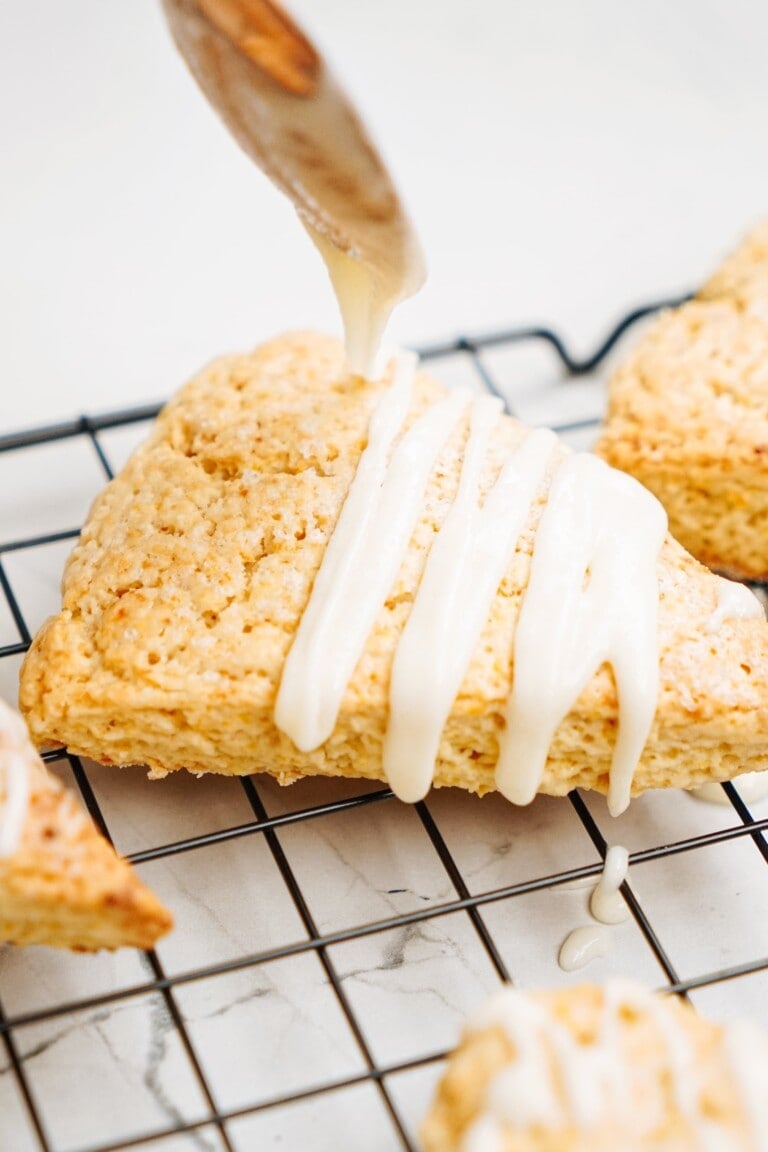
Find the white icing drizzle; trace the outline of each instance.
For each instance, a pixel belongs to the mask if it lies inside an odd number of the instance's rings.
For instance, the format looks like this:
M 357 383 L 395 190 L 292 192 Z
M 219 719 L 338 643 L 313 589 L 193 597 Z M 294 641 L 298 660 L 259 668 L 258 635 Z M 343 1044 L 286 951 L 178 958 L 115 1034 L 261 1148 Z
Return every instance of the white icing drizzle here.
M 602 924 L 612 925 L 624 922 L 630 913 L 620 893 L 619 889 L 626 878 L 629 859 L 629 854 L 625 846 L 613 845 L 608 848 L 601 877 L 590 898 L 590 910 L 593 917 Z
M 9 756 L 2 758 L 3 769 L 5 778 L 5 800 L 0 811 L 0 858 L 12 855 L 17 849 L 27 812 L 29 799 L 29 773 L 27 764 L 21 755 L 12 752 Z
M 31 746 L 25 725 L 18 715 L 0 700 L 0 726 L 5 737 L 10 739 L 10 748 L 0 750 L 0 774 L 4 799 L 0 799 L 0 859 L 12 855 L 18 847 L 28 809 L 30 790 L 29 767 L 26 753 L 31 753 Z
M 761 602 L 747 586 L 718 576 L 716 587 L 717 602 L 714 610 L 705 622 L 704 629 L 709 635 L 718 632 L 724 621 L 745 618 L 765 618 L 765 611 Z
M 610 938 L 608 932 L 603 927 L 596 925 L 586 925 L 578 927 L 570 932 L 561 946 L 558 956 L 558 963 L 561 969 L 568 972 L 583 968 L 593 960 L 606 956 L 610 950 Z
M 537 1124 L 554 1127 L 564 1118 L 557 1087 L 552 1075 L 551 1064 L 554 1056 L 565 1097 L 565 1110 L 579 1122 L 586 1123 L 594 1110 L 592 1099 L 597 1085 L 581 1084 L 584 1079 L 577 1056 L 578 1045 L 568 1031 L 550 1018 L 545 1008 L 516 990 L 509 988 L 498 994 L 470 1024 L 470 1031 L 498 1026 L 503 1028 L 515 1048 L 516 1056 L 514 1063 L 503 1069 L 490 1083 L 486 1099 L 487 1113 L 500 1122 L 513 1122 L 521 1127 Z
M 504 1152 L 505 1144 L 503 1131 L 498 1120 L 489 1115 L 482 1115 L 470 1125 L 463 1135 L 461 1146 L 461 1152 Z
M 501 410 L 501 401 L 488 398 L 473 401 L 470 426 L 456 499 L 432 546 L 410 616 L 397 647 L 390 685 L 390 713 L 384 748 L 384 773 L 394 792 L 402 800 L 413 802 L 423 799 L 431 786 L 441 733 L 489 614 L 490 606 L 511 559 L 530 507 L 557 439 L 550 430 L 531 432 L 521 446 L 507 461 L 481 507 L 479 503 L 479 483 L 488 442 Z
M 620 1011 L 625 1007 L 650 1016 L 665 1045 L 670 1075 L 671 1092 L 677 1110 L 688 1119 L 697 1131 L 701 1118 L 699 1099 L 699 1089 L 695 1066 L 695 1055 L 687 1035 L 668 1014 L 663 999 L 629 981 L 618 980 L 607 983 L 604 993 L 605 1002 L 604 1017 L 615 1029 Z M 622 1072 L 628 1083 L 630 1071 L 625 1065 Z
M 756 803 L 768 796 L 768 771 L 742 773 L 732 781 L 745 803 Z M 731 801 L 719 782 L 709 782 L 691 790 L 691 795 L 700 800 L 719 805 L 729 805 Z
M 707 634 L 716 634 L 726 620 L 749 618 L 765 618 L 765 610 L 761 601 L 746 585 L 720 577 L 716 577 L 716 607 L 705 622 L 704 629 Z M 756 802 L 768 795 L 768 773 L 753 772 L 742 774 L 735 782 L 744 802 Z M 729 805 L 729 799 L 718 782 L 709 782 L 691 790 L 692 795 L 701 800 L 720 805 Z
M 629 804 L 632 778 L 654 716 L 658 696 L 657 559 L 668 521 L 660 504 L 639 483 L 586 453 L 567 456 L 557 469 L 537 533 L 528 585 L 524 596 L 514 642 L 514 684 L 507 706 L 496 774 L 497 788 L 517 805 L 529 803 L 539 789 L 555 730 L 601 665 L 611 664 L 618 694 L 619 726 L 611 764 L 608 804 L 611 815 L 619 815 Z
M 702 1112 L 695 1053 L 686 1034 L 669 1013 L 663 1000 L 629 981 L 615 980 L 605 983 L 600 1023 L 593 1043 L 580 1042 L 540 1004 L 511 988 L 501 991 L 470 1023 L 471 1032 L 501 1026 L 515 1048 L 515 1058 L 490 1082 L 482 1115 L 474 1121 L 473 1130 L 503 1133 L 505 1123 L 519 1130 L 538 1124 L 553 1131 L 574 1125 L 589 1131 L 607 1118 L 625 1123 L 632 1100 L 633 1073 L 621 1042 L 621 1015 L 626 1008 L 649 1017 L 664 1046 L 667 1078 L 675 1109 L 686 1119 L 698 1141 L 695 1146 L 708 1149 L 722 1146 L 721 1133 Z M 651 1131 L 661 1118 L 662 1097 L 660 1092 L 653 1108 L 634 1109 L 630 1121 L 634 1130 Z M 484 1152 L 494 1146 L 475 1144 L 465 1147 L 465 1152 Z
M 416 358 L 406 353 L 397 358 L 393 384 L 385 390 L 371 418 L 367 443 L 334 531 L 330 539 L 308 603 L 286 661 L 275 708 L 275 722 L 304 753 L 319 747 L 333 731 L 343 696 L 376 617 L 395 578 L 412 533 L 430 472 L 437 456 L 469 400 L 469 393 L 457 390 L 449 393 L 415 421 L 387 457 L 410 407 Z
M 480 482 L 489 442 L 500 412 L 499 402 L 455 390 L 430 407 L 398 438 L 411 404 L 415 358 L 399 355 L 392 383 L 380 396 L 370 421 L 368 441 L 329 543 L 284 668 L 275 709 L 275 723 L 303 753 L 314 750 L 332 734 L 346 688 L 407 551 L 431 471 L 449 435 L 471 401 L 470 425 L 456 497 L 427 557 L 423 577 L 394 656 L 390 689 L 390 717 L 383 750 L 385 774 L 397 796 L 413 802 L 424 797 L 431 783 L 443 729 L 556 444 L 550 431 L 533 431 L 507 460 L 481 506 Z M 658 693 L 657 556 L 667 527 L 661 504 L 634 480 L 586 454 L 569 454 L 558 464 L 540 523 L 514 641 L 514 684 L 506 706 L 496 771 L 496 787 L 514 803 L 528 803 L 538 790 L 555 730 L 601 665 L 611 665 L 617 687 L 619 722 L 610 773 L 609 810 L 616 815 L 627 806 L 634 772 L 652 723 Z
M 707 616 L 704 629 L 710 636 L 719 631 L 726 620 L 759 619 L 767 614 L 762 603 L 746 585 L 716 575 L 716 591 L 717 601 L 713 612 Z M 755 802 L 768 795 L 768 772 L 746 772 L 735 782 L 745 803 Z M 718 783 L 712 781 L 691 790 L 691 795 L 713 804 L 731 804 L 728 797 Z

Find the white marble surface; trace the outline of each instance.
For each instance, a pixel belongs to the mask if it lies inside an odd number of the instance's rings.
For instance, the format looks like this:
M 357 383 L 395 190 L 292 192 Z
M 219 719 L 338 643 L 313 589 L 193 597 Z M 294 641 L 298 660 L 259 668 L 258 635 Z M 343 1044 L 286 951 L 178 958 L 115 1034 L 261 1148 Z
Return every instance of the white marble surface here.
M 318 31 L 391 156 L 425 242 L 432 275 L 427 290 L 396 319 L 395 335 L 416 342 L 533 319 L 553 320 L 584 350 L 629 303 L 688 287 L 768 204 L 768 152 L 760 146 L 768 116 L 768 80 L 763 57 L 768 11 L 753 2 L 620 6 L 603 1 L 506 4 L 495 1 L 350 6 L 341 0 L 296 1 L 294 7 Z M 140 864 L 142 874 L 173 907 L 178 927 L 157 949 L 162 970 L 179 981 L 172 994 L 215 1107 L 237 1113 L 225 1126 L 231 1149 L 402 1149 L 383 1093 L 365 1079 L 367 1057 L 387 1067 L 383 1089 L 412 1142 L 441 1063 L 435 1056 L 455 1041 L 461 1020 L 500 979 L 477 929 L 490 933 L 505 968 L 522 987 L 626 972 L 659 986 L 666 978 L 634 919 L 612 931 L 610 954 L 583 973 L 561 973 L 556 951 L 569 929 L 587 920 L 588 886 L 547 880 L 566 870 L 598 866 L 598 854 L 570 803 L 542 799 L 521 812 L 496 799 L 439 794 L 427 806 L 469 893 L 476 896 L 543 880 L 538 888 L 481 904 L 476 922 L 451 907 L 458 894 L 418 814 L 391 799 L 286 823 L 275 834 L 306 907 L 299 909 L 262 831 Z M 245 162 L 210 115 L 174 57 L 152 0 L 6 0 L 0 7 L 0 430 L 162 397 L 204 359 L 293 325 L 337 324 L 323 273 L 288 209 Z M 142 955 L 64 956 L 42 949 L 0 950 L 0 1002 L 9 1018 L 37 1017 L 11 1033 L 52 1149 L 78 1152 L 152 1133 L 151 1152 L 223 1152 L 195 1067 Z M 680 976 L 693 978 L 766 955 L 766 865 L 750 838 L 632 864 L 629 883 Z M 140 771 L 87 766 L 88 776 L 119 850 L 132 854 L 253 822 L 253 809 L 238 781 L 188 778 L 149 783 Z M 78 439 L 0 457 L 0 541 L 77 528 L 103 479 L 91 444 Z M 600 377 L 564 386 L 549 352 L 527 348 L 489 353 L 485 361 L 523 416 L 534 422 L 596 416 L 604 398 Z M 673 793 L 643 797 L 617 822 L 598 798 L 587 805 L 602 835 L 636 853 L 737 825 L 736 813 Z M 68 542 L 7 553 L 1 558 L 30 630 L 55 609 Z M 287 790 L 259 779 L 257 789 L 269 817 L 284 817 L 372 790 L 366 784 L 304 783 Z M 6 1048 L 0 1040 L 0 1152 L 39 1149 Z M 765 972 L 694 991 L 693 1002 L 714 1014 L 765 1016 Z M 105 432 L 101 443 L 117 468 L 147 427 Z M 478 383 L 461 356 L 435 365 L 447 383 Z M 0 659 L 0 697 L 15 698 L 20 657 Z M 113 991 L 120 1000 L 45 1018 L 46 1010 Z M 17 638 L 13 618 L 0 595 L 0 645 Z M 291 955 L 237 969 L 234 962 L 287 948 Z M 335 940 L 323 956 L 308 945 L 312 929 Z M 306 1092 L 305 1099 L 259 1110 L 270 1099 Z M 196 1126 L 185 1135 L 159 1135 L 182 1122 Z M 426 918 L 405 927 L 396 918 L 415 912 Z M 375 920 L 384 930 L 354 935 Z
M 173 994 L 218 1108 L 245 1112 L 229 1126 L 234 1148 L 333 1147 L 340 1133 L 363 1123 L 373 1149 L 400 1147 L 379 1095 L 362 1084 L 262 1112 L 251 1111 L 262 1102 L 365 1073 L 364 1060 L 315 952 L 303 950 L 296 956 L 179 983 Z M 32 1091 L 57 1148 L 76 1150 L 205 1117 L 200 1090 L 161 997 L 139 992 L 115 1003 L 16 1028 L 14 1034 Z M 499 981 L 468 915 L 455 911 L 330 946 L 327 953 L 376 1063 L 390 1066 L 432 1055 L 452 1045 L 463 1018 Z M 414 811 L 385 799 L 345 814 L 318 815 L 282 829 L 278 837 L 318 929 L 325 935 L 450 902 L 456 895 Z M 244 956 L 306 941 L 306 933 L 260 832 L 141 866 L 142 874 L 174 908 L 178 928 L 157 950 L 166 973 L 185 976 Z M 695 976 L 766 953 L 766 941 L 756 910 L 764 905 L 765 865 L 749 838 L 631 867 L 629 882 L 681 976 Z M 569 803 L 542 799 L 524 813 L 498 801 L 445 793 L 432 797 L 428 806 L 470 892 L 478 895 L 597 863 L 597 855 Z M 150 784 L 138 773 L 90 766 L 87 772 L 118 842 L 138 851 L 249 820 L 238 782 L 185 779 Z M 569 882 L 487 903 L 480 914 L 514 980 L 523 987 L 577 982 L 583 974 L 563 974 L 556 965 L 557 948 L 570 927 L 587 920 L 588 885 Z M 151 977 L 144 959 L 131 952 L 93 958 L 7 949 L 0 953 L 0 992 L 6 1012 L 15 1017 L 115 989 L 139 989 Z M 636 800 L 619 833 L 634 850 L 654 846 L 654 810 L 665 842 L 703 834 L 735 822 L 733 815 L 675 793 Z M 663 973 L 632 919 L 612 932 L 610 955 L 589 968 L 589 977 L 630 974 L 655 987 L 664 983 Z M 764 1013 L 764 973 L 696 993 L 693 998 L 715 1014 Z M 366 785 L 306 783 L 282 794 L 270 781 L 259 781 L 259 790 L 270 813 L 299 811 L 366 789 Z M 440 1065 L 433 1063 L 385 1079 L 405 1128 L 414 1131 Z M 6 1064 L 0 1060 L 0 1116 L 20 1148 L 34 1147 Z M 213 1130 L 171 1141 L 172 1149 L 217 1149 Z
M 454 1043 L 463 1018 L 500 979 L 476 929 L 487 930 L 510 976 L 523 988 L 627 973 L 657 987 L 667 978 L 633 918 L 610 932 L 610 953 L 583 973 L 562 973 L 556 952 L 569 929 L 587 921 L 588 883 L 558 881 L 564 871 L 598 868 L 598 852 L 570 803 L 541 797 L 530 809 L 516 810 L 497 797 L 477 798 L 445 792 L 430 797 L 427 808 L 468 892 L 475 897 L 531 884 L 533 889 L 480 904 L 477 924 L 453 906 L 458 894 L 416 810 L 388 798 L 334 813 L 322 813 L 323 804 L 379 791 L 373 784 L 309 781 L 282 790 L 267 778 L 256 782 L 267 816 L 285 821 L 276 834 L 310 922 L 303 921 L 264 832 L 253 832 L 139 864 L 140 872 L 175 910 L 176 930 L 157 947 L 164 973 L 180 980 L 172 995 L 216 1108 L 235 1115 L 227 1127 L 231 1148 L 354 1148 L 362 1124 L 369 1148 L 402 1148 L 381 1093 L 365 1081 L 366 1061 L 344 1009 L 354 1014 L 370 1059 L 392 1071 L 383 1080 L 389 1098 L 412 1141 L 441 1062 L 432 1058 Z M 10 1018 L 38 1017 L 12 1031 L 31 1091 L 54 1148 L 73 1152 L 193 1123 L 194 1132 L 150 1143 L 159 1152 L 220 1152 L 221 1133 L 203 1123 L 209 1111 L 198 1078 L 161 995 L 145 990 L 153 975 L 145 958 L 133 952 L 94 957 L 62 955 L 42 949 L 0 950 L 0 1002 Z M 765 928 L 766 866 L 750 837 L 631 865 L 629 884 L 681 978 L 698 978 L 724 966 L 761 959 L 768 951 Z M 236 780 L 180 778 L 151 783 L 139 769 L 116 770 L 88 764 L 88 778 L 120 851 L 134 854 L 254 823 L 253 808 Z M 681 793 L 643 796 L 617 821 L 608 817 L 602 798 L 587 798 L 587 807 L 602 835 L 639 853 L 737 825 L 733 809 L 703 804 Z M 55 608 L 67 543 L 9 552 L 3 562 L 31 629 Z M 47 507 L 51 531 L 75 524 L 92 493 L 93 469 L 81 467 L 83 442 L 62 445 L 60 501 Z M 764 1016 L 765 972 L 694 991 L 693 1000 L 714 1014 Z M 0 1049 L 0 1149 L 37 1148 L 6 1053 Z M 18 484 L 4 486 L 0 506 L 17 534 L 35 520 L 24 515 L 27 473 L 21 467 Z M 307 947 L 310 929 L 332 939 L 326 955 L 346 1003 L 338 1001 L 316 949 Z M 46 1009 L 120 991 L 119 1001 L 45 1018 Z M 10 700 L 15 691 L 19 659 L 0 659 L 0 693 Z M 117 466 L 140 430 L 104 438 Z M 287 948 L 290 955 L 240 967 L 232 963 Z M 13 620 L 0 617 L 0 640 L 13 639 Z M 264 1109 L 258 1106 L 298 1093 L 307 1098 Z M 426 919 L 402 926 L 397 917 L 415 912 Z M 383 930 L 355 937 L 356 930 L 375 921 Z M 314 1088 L 349 1082 L 346 1087 L 315 1095 Z M 73 785 L 67 765 L 55 769 Z

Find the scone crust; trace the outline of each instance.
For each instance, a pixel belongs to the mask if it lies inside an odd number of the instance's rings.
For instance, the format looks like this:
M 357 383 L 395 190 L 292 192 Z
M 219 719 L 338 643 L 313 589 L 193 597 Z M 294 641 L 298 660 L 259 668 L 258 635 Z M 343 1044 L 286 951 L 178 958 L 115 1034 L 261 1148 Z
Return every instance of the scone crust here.
M 119 858 L 107 841 L 101 837 L 74 798 L 44 766 L 26 738 L 21 742 L 7 719 L 5 706 L 0 705 L 0 759 L 12 752 L 25 758 L 30 777 L 30 797 L 19 843 L 13 854 L 0 858 L 0 941 L 22 945 L 39 944 L 82 951 L 128 947 L 149 948 L 173 926 L 170 914 L 125 861 Z
M 701 290 L 696 299 L 660 316 L 610 382 L 607 418 L 596 449 L 609 463 L 632 474 L 652 491 L 667 508 L 672 534 L 704 564 L 743 579 L 768 579 L 768 225 L 767 221 L 752 232 Z
M 305 774 L 382 778 L 381 751 L 387 716 L 387 691 L 393 652 L 419 581 L 427 550 L 456 490 L 467 427 L 458 426 L 437 462 L 407 556 L 348 687 L 334 734 L 320 749 L 303 755 L 273 726 L 272 714 L 283 663 L 362 450 L 373 405 L 382 388 L 346 375 L 338 341 L 300 333 L 271 342 L 250 354 L 219 359 L 185 387 L 160 416 L 151 437 L 97 500 L 64 575 L 62 611 L 37 636 L 22 671 L 21 703 L 36 741 L 58 743 L 107 763 L 147 763 L 156 775 L 180 769 L 238 774 L 267 770 L 286 783 Z M 661 690 L 655 726 L 635 779 L 635 790 L 671 784 L 687 786 L 768 765 L 768 627 L 762 620 L 731 621 L 711 637 L 704 626 L 716 603 L 714 578 L 668 538 L 659 561 Z M 543 490 L 535 502 L 515 556 L 495 598 L 488 622 L 444 731 L 435 777 L 436 785 L 459 785 L 481 794 L 493 789 L 497 743 L 512 676 L 510 649 L 537 525 L 546 497 Z M 616 697 L 611 673 L 602 668 L 556 734 L 541 790 L 560 796 L 577 785 L 605 790 L 616 725 Z M 522 426 L 505 416 L 496 430 L 483 484 L 489 488 L 506 452 L 526 434 Z M 443 390 L 420 373 L 410 420 Z
M 616 1059 L 632 1069 L 630 1096 L 622 1102 L 620 1118 L 607 1116 L 596 1126 L 584 1131 L 575 1123 L 559 1128 L 505 1126 L 501 1152 L 610 1152 L 630 1148 L 635 1152 L 688 1152 L 697 1146 L 695 1130 L 688 1117 L 682 1115 L 666 1085 L 670 1056 L 652 1015 L 627 1011 L 615 1035 Z M 470 1152 L 465 1134 L 486 1109 L 488 1089 L 493 1077 L 516 1060 L 514 1045 L 502 1026 L 467 1031 L 449 1061 L 421 1130 L 423 1152 Z M 662 1000 L 667 1029 L 675 1032 L 696 1052 L 697 1102 L 703 1113 L 721 1129 L 732 1152 L 753 1152 L 748 1116 L 725 1051 L 723 1028 L 699 1016 L 692 1008 L 673 996 Z M 599 985 L 586 985 L 529 994 L 530 998 L 581 1044 L 591 1044 L 599 1031 L 605 992 Z M 651 1117 L 657 1117 L 655 1127 L 641 1135 Z
M 696 295 L 703 300 L 727 299 L 735 303 L 740 310 L 768 321 L 768 218 L 751 230 L 734 252 L 727 256 L 714 274 L 702 287 Z

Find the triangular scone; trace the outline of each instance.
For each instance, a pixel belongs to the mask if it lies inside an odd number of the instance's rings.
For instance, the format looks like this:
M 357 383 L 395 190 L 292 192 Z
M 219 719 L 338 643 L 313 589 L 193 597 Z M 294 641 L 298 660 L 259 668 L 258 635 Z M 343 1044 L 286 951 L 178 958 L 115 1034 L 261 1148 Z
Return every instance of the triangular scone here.
M 371 413 L 389 378 L 374 384 L 346 376 L 342 345 L 317 335 L 293 335 L 212 364 L 166 407 L 149 439 L 97 500 L 63 578 L 63 610 L 43 627 L 27 657 L 22 674 L 21 703 L 36 742 L 56 742 L 108 764 L 145 763 L 156 777 L 178 769 L 241 775 L 265 770 L 286 784 L 306 774 L 381 779 L 391 663 L 434 535 L 456 492 L 466 435 L 466 420 L 457 424 L 429 477 L 424 504 L 402 565 L 347 687 L 332 737 L 314 751 L 303 753 L 274 725 L 273 714 L 284 662 L 367 439 Z M 658 560 L 660 685 L 657 714 L 632 786 L 635 794 L 649 787 L 694 785 L 768 767 L 768 627 L 764 619 L 735 619 L 712 628 L 719 582 L 668 537 Z M 510 654 L 536 530 L 547 497 L 546 482 L 536 496 L 443 732 L 433 783 L 484 793 L 494 789 L 499 732 L 512 678 Z M 556 732 L 539 790 L 561 796 L 575 786 L 605 790 L 616 731 L 617 701 L 612 672 L 603 665 Z M 504 415 L 495 426 L 492 455 L 503 458 L 528 436 L 524 426 Z M 420 372 L 410 418 L 445 394 L 442 386 Z
M 32 746 L 20 717 L 0 701 L 0 819 L 7 815 L 9 772 L 21 773 L 28 800 L 20 811 L 22 821 L 9 854 L 0 855 L 0 941 L 23 945 L 38 944 L 84 951 L 127 946 L 148 948 L 172 927 L 172 917 L 98 832 L 72 796 L 46 768 Z
M 694 300 L 660 316 L 610 380 L 607 420 L 596 449 L 609 463 L 635 476 L 658 497 L 668 512 L 671 532 L 699 559 L 713 568 L 747 579 L 768 579 L 768 220 L 727 259 Z
M 458 1049 L 452 1054 L 421 1132 L 424 1152 L 466 1152 L 489 1149 L 507 1152 L 679 1152 L 696 1149 L 727 1149 L 731 1152 L 759 1152 L 768 1122 L 768 1038 L 752 1024 L 737 1022 L 721 1025 L 708 1021 L 676 997 L 656 995 L 631 982 L 613 980 L 603 986 L 587 985 L 529 994 L 505 987 L 470 1020 Z

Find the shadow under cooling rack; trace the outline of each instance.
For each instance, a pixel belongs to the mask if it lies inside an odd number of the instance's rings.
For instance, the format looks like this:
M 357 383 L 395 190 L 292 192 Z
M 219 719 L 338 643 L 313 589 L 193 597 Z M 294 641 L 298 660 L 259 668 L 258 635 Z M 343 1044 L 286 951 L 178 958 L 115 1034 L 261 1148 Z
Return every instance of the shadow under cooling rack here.
M 45 756 L 51 768 L 78 789 L 95 822 L 174 910 L 178 928 L 151 953 L 88 957 L 61 955 L 42 949 L 0 950 L 0 1149 L 16 1152 L 112 1152 L 133 1147 L 160 1152 L 234 1152 L 278 1148 L 389 1150 L 418 1148 L 417 1128 L 446 1051 L 455 1042 L 463 1016 L 505 979 L 526 986 L 568 982 L 556 963 L 558 943 L 584 914 L 588 882 L 599 873 L 609 842 L 621 841 L 630 849 L 630 875 L 622 890 L 632 917 L 615 932 L 615 952 L 589 970 L 597 979 L 619 973 L 679 992 L 705 1008 L 750 1014 L 768 991 L 768 933 L 758 912 L 768 895 L 768 816 L 753 815 L 734 785 L 724 785 L 724 807 L 703 805 L 680 793 L 649 794 L 634 802 L 626 816 L 611 822 L 601 798 L 573 793 L 567 802 L 541 797 L 527 810 L 514 809 L 498 799 L 439 792 L 413 807 L 398 804 L 388 789 L 363 782 L 308 780 L 283 790 L 265 777 L 146 780 L 139 770 L 106 769 L 61 751 Z M 58 607 L 59 573 L 92 496 L 116 472 L 160 406 L 145 406 L 0 437 L 0 493 L 11 528 L 0 543 L 0 695 L 12 697 L 21 659 L 43 617 Z M 510 410 L 533 423 L 548 423 L 579 446 L 601 415 L 602 383 L 592 379 L 630 327 L 663 305 L 657 304 L 628 313 L 591 355 L 576 358 L 553 328 L 529 327 L 459 339 L 420 350 L 436 376 L 501 395 Z M 530 374 L 536 356 L 543 375 Z

